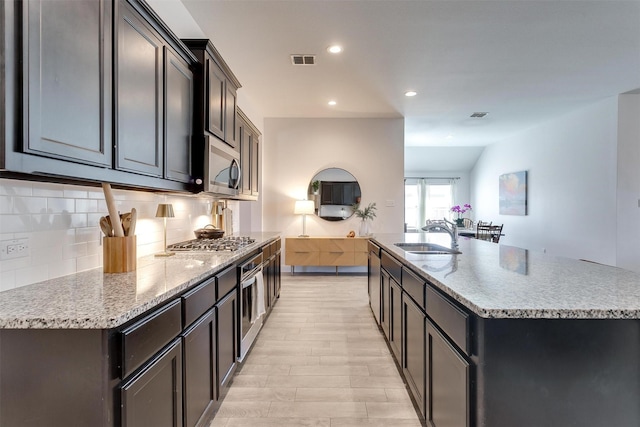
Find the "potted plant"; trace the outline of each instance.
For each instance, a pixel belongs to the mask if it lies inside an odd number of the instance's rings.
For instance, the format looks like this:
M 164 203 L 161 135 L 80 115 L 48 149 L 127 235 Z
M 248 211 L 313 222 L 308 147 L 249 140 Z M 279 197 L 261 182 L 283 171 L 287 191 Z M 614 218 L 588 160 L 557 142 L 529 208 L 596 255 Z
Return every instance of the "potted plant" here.
M 318 194 L 320 184 L 319 180 L 316 180 L 312 182 L 311 186 L 312 188 L 313 194 Z
M 367 236 L 371 235 L 370 227 L 370 223 L 376 216 L 376 204 L 377 203 L 373 202 L 363 209 L 360 209 L 359 205 L 361 204 L 357 203 L 352 206 L 353 211 L 356 216 L 361 219 L 361 222 L 359 230 L 359 236 Z
M 456 205 L 452 207 L 451 207 L 450 211 L 456 213 L 457 215 L 457 219 L 456 217 L 455 221 L 458 227 L 463 227 L 463 219 L 462 215 L 468 211 L 472 210 L 472 208 L 470 204 L 465 204 L 461 207 L 460 205 Z

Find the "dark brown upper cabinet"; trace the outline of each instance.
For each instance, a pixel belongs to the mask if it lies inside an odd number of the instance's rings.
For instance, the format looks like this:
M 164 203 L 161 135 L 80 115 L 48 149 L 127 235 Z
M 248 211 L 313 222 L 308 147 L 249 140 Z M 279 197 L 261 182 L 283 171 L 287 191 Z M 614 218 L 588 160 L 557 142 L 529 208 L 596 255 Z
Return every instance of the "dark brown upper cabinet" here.
M 186 39 L 182 41 L 188 46 L 199 61 L 194 71 L 195 87 L 194 123 L 193 134 L 197 136 L 204 135 L 212 135 L 239 151 L 237 107 L 237 90 L 242 86 L 210 40 L 204 39 Z
M 260 182 L 260 138 L 261 134 L 258 130 L 242 111 L 239 107 L 237 110 L 238 122 L 238 133 L 240 152 L 240 160 L 242 174 L 241 183 L 241 190 L 239 198 L 245 200 L 256 200 L 259 194 Z
M 120 1 L 118 24 L 116 65 L 117 73 L 116 79 L 117 83 L 116 119 L 117 121 L 116 168 L 123 170 L 161 177 L 163 173 L 163 142 L 164 86 L 163 82 L 164 46 L 163 41 L 154 29 L 140 17 L 125 0 Z
M 193 74 L 187 62 L 182 59 L 171 50 L 165 48 L 165 122 L 165 177 L 168 179 L 188 183 L 191 178 L 191 139 L 194 97 L 193 86 Z
M 113 9 L 110 1 L 81 0 L 70 2 L 55 2 L 34 0 L 23 3 L 26 14 L 23 43 L 25 63 L 24 70 L 24 152 L 105 167 L 110 167 L 112 160 L 112 144 L 111 119 L 112 97 L 111 47 L 112 29 L 111 21 Z
M 194 93 L 193 66 L 198 60 L 143 0 L 90 0 L 56 1 L 31 0 L 22 2 L 0 2 L 0 16 L 2 20 L 0 89 L 0 175 L 31 179 L 34 174 L 48 181 L 82 183 L 107 181 L 120 186 L 141 189 L 190 191 Z

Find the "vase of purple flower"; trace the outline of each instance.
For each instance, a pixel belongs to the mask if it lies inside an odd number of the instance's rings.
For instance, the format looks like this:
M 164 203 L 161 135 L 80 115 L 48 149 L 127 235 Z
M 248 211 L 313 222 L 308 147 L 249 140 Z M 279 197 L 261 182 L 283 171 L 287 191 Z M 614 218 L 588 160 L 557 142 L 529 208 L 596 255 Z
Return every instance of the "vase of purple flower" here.
M 458 218 L 455 218 L 455 221 L 458 227 L 463 227 L 464 225 L 464 218 L 461 216 L 468 211 L 472 210 L 472 208 L 470 204 L 465 204 L 461 206 L 457 205 L 451 207 L 450 211 L 456 214 Z

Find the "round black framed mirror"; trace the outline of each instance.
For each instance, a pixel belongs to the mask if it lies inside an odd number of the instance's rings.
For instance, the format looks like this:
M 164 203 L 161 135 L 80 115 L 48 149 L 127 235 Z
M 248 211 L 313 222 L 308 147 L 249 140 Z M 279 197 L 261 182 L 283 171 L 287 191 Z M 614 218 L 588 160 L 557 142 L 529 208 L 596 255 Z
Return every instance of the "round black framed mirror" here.
M 353 204 L 360 203 L 361 197 L 361 190 L 358 181 L 352 174 L 345 170 L 340 168 L 327 168 L 317 173 L 311 180 L 308 187 L 308 200 L 313 200 L 315 204 L 315 212 L 318 217 L 330 221 L 339 221 L 347 219 L 353 215 Z

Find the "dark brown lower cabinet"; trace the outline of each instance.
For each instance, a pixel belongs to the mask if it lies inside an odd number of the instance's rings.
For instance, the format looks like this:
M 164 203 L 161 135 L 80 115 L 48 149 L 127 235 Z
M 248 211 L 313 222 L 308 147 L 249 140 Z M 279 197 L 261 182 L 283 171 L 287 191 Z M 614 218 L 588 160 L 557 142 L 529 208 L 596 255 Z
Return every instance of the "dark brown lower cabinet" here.
M 223 393 L 223 389 L 228 387 L 228 384 L 236 367 L 238 352 L 239 341 L 238 320 L 239 313 L 237 291 L 234 289 L 216 304 L 217 330 L 217 366 L 218 394 L 219 398 Z
M 426 377 L 427 383 L 427 424 L 436 427 L 465 427 L 470 425 L 470 364 L 442 335 L 431 322 L 427 320 L 427 373 Z
M 368 256 L 368 289 L 370 306 L 376 321 L 380 325 L 381 295 L 380 286 L 381 282 L 379 248 L 376 251 L 370 250 Z
M 171 427 L 182 426 L 182 343 L 180 338 L 176 338 L 166 349 L 157 356 L 144 368 L 130 379 L 125 381 L 121 387 L 122 427 Z
M 422 416 L 425 417 L 425 397 L 426 375 L 426 349 L 425 345 L 426 331 L 426 315 L 422 309 L 405 293 L 402 299 L 403 327 L 403 332 L 404 338 L 402 370 L 415 401 Z
M 216 359 L 216 321 L 215 310 L 213 308 L 206 313 L 187 330 L 183 334 L 184 374 L 184 423 L 185 427 L 195 426 L 206 411 L 217 400 Z
M 392 350 L 397 361 L 402 360 L 402 338 L 403 340 L 402 331 L 402 289 L 398 283 L 392 278 L 390 278 L 389 285 L 389 304 L 391 308 L 390 316 L 389 335 L 389 343 Z

